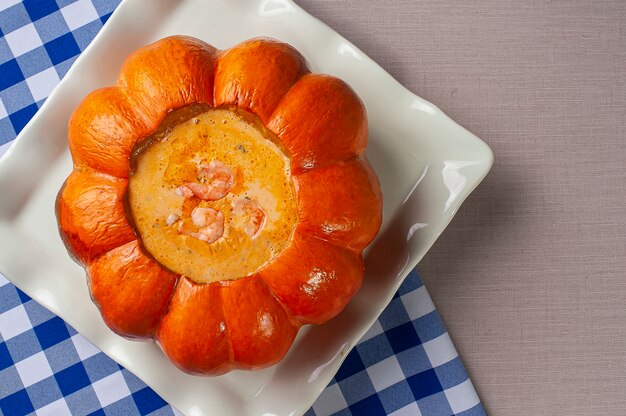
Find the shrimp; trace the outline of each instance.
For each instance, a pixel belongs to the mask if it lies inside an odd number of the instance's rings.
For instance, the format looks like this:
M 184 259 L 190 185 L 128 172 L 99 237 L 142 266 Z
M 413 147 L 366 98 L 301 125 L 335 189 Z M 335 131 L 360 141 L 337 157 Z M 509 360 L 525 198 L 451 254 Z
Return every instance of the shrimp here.
M 180 185 L 176 190 L 176 194 L 183 197 L 187 199 L 192 198 L 194 195 L 193 191 L 186 185 Z
M 179 222 L 178 233 L 186 235 L 209 243 L 213 243 L 223 236 L 224 232 L 224 217 L 222 212 L 209 207 L 195 207 L 191 214 L 191 221 L 197 230 L 191 230 L 186 227 L 183 221 Z
M 166 220 L 166 225 L 168 226 L 172 225 L 178 221 L 180 216 L 175 213 L 170 213 Z
M 233 215 L 243 218 L 243 231 L 249 236 L 253 238 L 257 235 L 260 230 L 264 225 L 266 216 L 264 211 L 256 201 L 245 198 L 239 198 L 233 204 Z
M 181 186 L 177 189 L 177 193 L 185 198 L 189 198 L 195 196 L 203 200 L 213 201 L 221 199 L 228 194 L 234 185 L 235 179 L 233 171 L 229 167 L 218 161 L 212 161 L 207 165 L 200 165 L 198 175 L 198 182 L 191 182 Z

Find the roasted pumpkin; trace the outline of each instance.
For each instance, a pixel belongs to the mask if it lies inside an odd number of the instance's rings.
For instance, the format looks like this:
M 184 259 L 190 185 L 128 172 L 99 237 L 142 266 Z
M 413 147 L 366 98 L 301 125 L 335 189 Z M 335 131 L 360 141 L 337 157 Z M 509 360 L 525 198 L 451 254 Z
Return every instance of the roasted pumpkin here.
M 69 120 L 68 142 L 75 167 L 57 196 L 57 215 L 60 233 L 72 257 L 86 268 L 91 295 L 109 328 L 127 338 L 154 338 L 168 357 L 181 369 L 192 374 L 220 375 L 233 369 L 258 369 L 277 363 L 286 353 L 303 324 L 320 324 L 339 314 L 360 287 L 364 274 L 362 251 L 375 237 L 381 225 L 382 197 L 378 181 L 364 154 L 367 142 L 367 119 L 363 104 L 347 84 L 332 76 L 311 74 L 303 57 L 289 45 L 268 39 L 251 39 L 223 52 L 191 36 L 171 36 L 135 51 L 124 63 L 116 85 L 94 91 L 83 100 Z

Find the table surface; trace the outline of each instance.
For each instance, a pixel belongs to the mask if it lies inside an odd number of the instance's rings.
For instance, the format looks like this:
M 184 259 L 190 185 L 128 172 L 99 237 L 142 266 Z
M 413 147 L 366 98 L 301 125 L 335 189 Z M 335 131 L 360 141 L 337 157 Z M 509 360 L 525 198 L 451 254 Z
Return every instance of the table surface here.
M 495 167 L 475 193 L 468 199 L 448 229 L 418 267 L 490 415 L 597 415 L 622 414 L 626 406 L 626 131 L 626 1 L 513 1 L 509 0 L 433 1 L 358 0 L 337 2 L 330 0 L 300 0 L 299 4 L 352 41 L 416 94 L 430 101 L 489 144 L 495 153 Z

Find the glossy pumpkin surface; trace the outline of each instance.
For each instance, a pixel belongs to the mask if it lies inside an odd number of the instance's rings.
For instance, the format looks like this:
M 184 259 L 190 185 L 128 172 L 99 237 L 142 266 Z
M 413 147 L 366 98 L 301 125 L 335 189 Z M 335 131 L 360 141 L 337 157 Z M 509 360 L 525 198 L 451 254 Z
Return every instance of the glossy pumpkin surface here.
M 375 237 L 381 225 L 382 197 L 378 181 L 364 154 L 367 141 L 367 119 L 363 104 L 349 86 L 333 76 L 311 74 L 303 57 L 289 45 L 268 39 L 251 39 L 223 52 L 193 37 L 172 36 L 137 50 L 124 63 L 116 85 L 94 91 L 81 102 L 69 121 L 68 141 L 75 167 L 56 199 L 60 233 L 71 255 L 86 268 L 91 295 L 109 328 L 125 338 L 154 338 L 165 353 L 180 369 L 193 374 L 219 375 L 234 369 L 258 369 L 277 363 L 287 352 L 302 324 L 320 324 L 338 315 L 361 286 L 364 274 L 362 251 Z M 292 232 L 282 250 L 255 271 L 235 279 L 200 282 L 162 266 L 145 247 L 128 202 L 129 178 L 132 182 L 132 152 L 160 127 L 167 115 L 186 106 L 198 104 L 214 108 L 232 108 L 252 114 L 276 137 L 288 160 L 297 216 Z

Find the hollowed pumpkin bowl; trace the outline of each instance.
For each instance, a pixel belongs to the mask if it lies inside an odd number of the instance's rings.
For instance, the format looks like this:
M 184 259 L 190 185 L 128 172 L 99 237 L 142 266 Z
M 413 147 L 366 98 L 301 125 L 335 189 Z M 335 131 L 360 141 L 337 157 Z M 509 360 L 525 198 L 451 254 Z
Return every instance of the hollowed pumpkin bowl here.
M 57 198 L 57 216 L 60 232 L 70 254 L 87 270 L 90 293 L 110 329 L 127 338 L 154 338 L 168 357 L 181 369 L 192 374 L 220 375 L 234 369 L 257 369 L 275 364 L 286 354 L 302 324 L 320 324 L 339 314 L 359 288 L 364 275 L 362 251 L 375 237 L 381 225 L 382 201 L 379 182 L 364 153 L 367 142 L 367 118 L 363 104 L 347 84 L 332 76 L 311 74 L 303 57 L 289 45 L 268 39 L 251 39 L 222 52 L 195 38 L 174 35 L 137 50 L 125 62 L 115 85 L 91 92 L 70 117 L 68 139 L 74 167 Z

